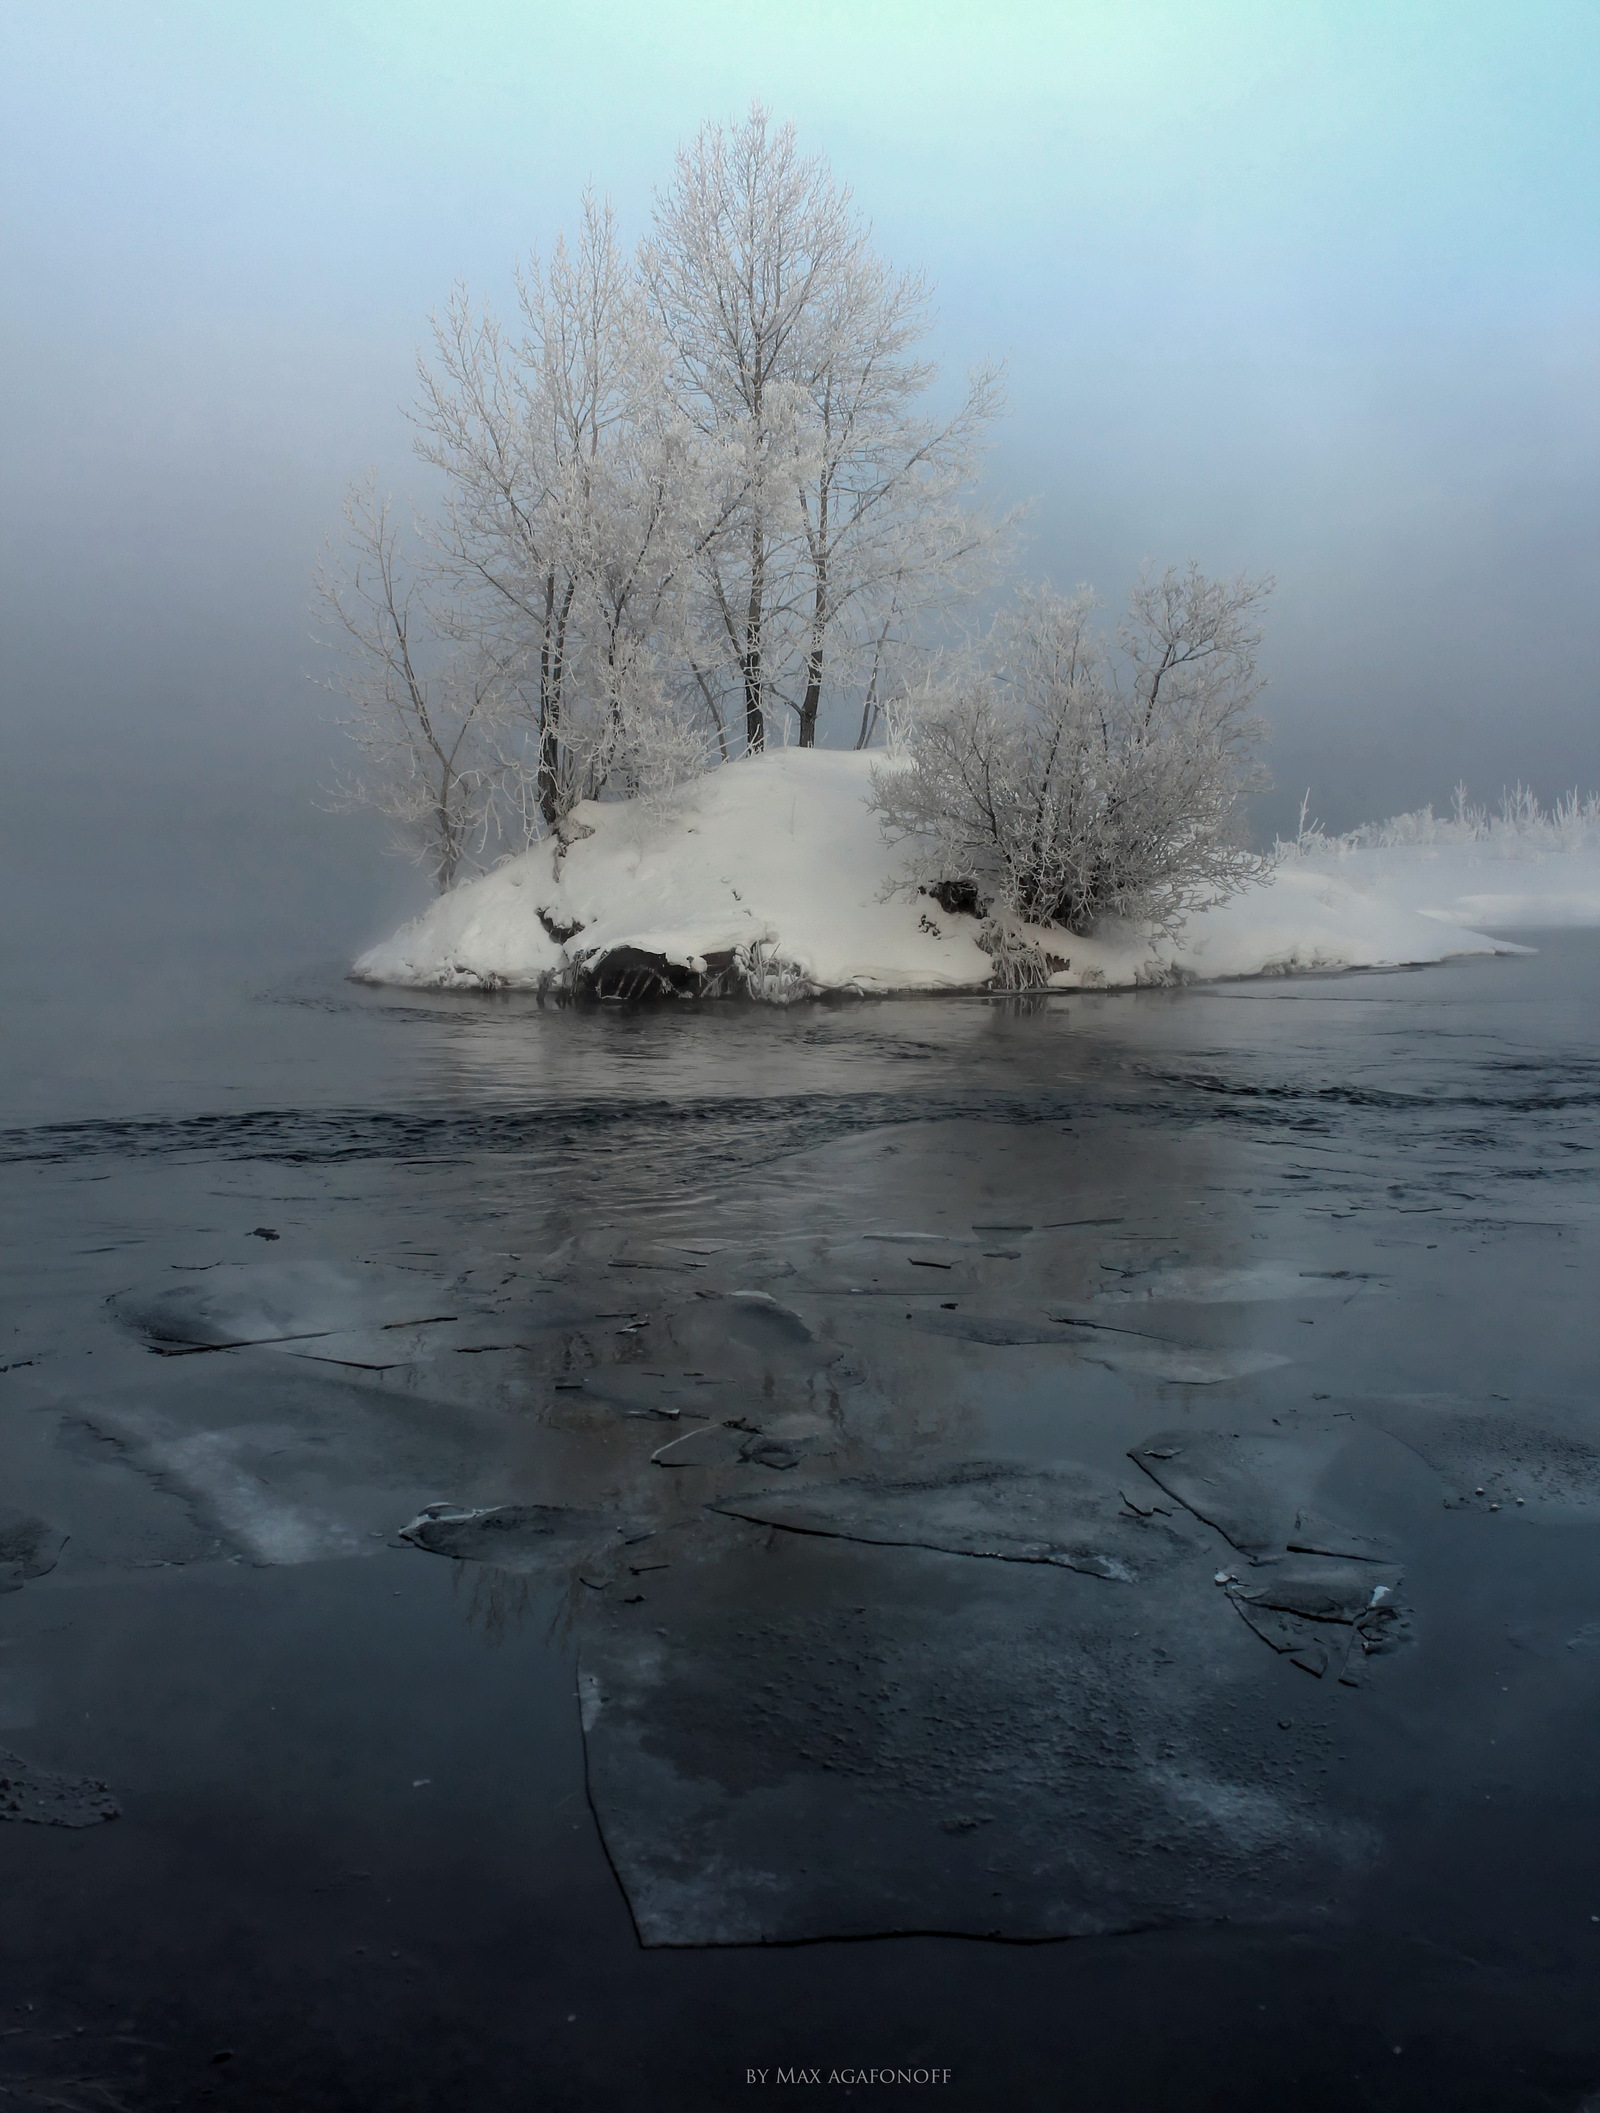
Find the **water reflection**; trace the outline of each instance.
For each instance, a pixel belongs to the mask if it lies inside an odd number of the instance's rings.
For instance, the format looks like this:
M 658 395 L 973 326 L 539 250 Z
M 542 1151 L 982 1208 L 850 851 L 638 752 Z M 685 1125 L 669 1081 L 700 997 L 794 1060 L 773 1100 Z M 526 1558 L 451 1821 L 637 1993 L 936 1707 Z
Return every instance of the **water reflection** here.
M 472 1638 L 571 1648 L 580 1663 L 595 1803 L 641 1932 L 673 1945 L 918 1928 L 1030 1937 L 1209 1919 L 1313 1921 L 1367 1885 L 1406 1771 L 1470 1781 L 1472 1706 L 1434 1671 L 1463 1566 L 1513 1569 L 1521 1544 L 1467 1542 L 1478 1525 L 1586 1529 L 1600 1493 L 1584 1302 L 1593 1269 L 1596 949 L 1573 940 L 1544 957 L 1334 983 L 1053 1000 L 609 1012 L 321 989 L 277 1005 L 243 1104 L 104 1106 L 10 1132 L 12 1281 L 28 1293 L 17 1358 L 41 1418 L 70 1391 L 73 1421 L 140 1491 L 139 1558 L 186 1566 L 220 1554 L 284 1568 L 355 1560 L 412 1529 L 406 1561 L 456 1565 L 458 1611 Z M 1239 1447 L 1254 1461 L 1313 1460 L 1311 1480 L 1268 1490 L 1272 1537 L 1241 1545 L 1199 1483 L 1241 1474 Z M 75 1523 L 72 1561 L 130 1561 L 132 1505 L 95 1487 Z M 1370 1652 L 1396 1759 L 1341 1681 Z M 1375 1609 L 1378 1588 L 1411 1611 L 1413 1643 L 1389 1653 Z M 1542 1637 L 1584 1582 L 1554 1561 Z M 1322 1778 L 1328 1751 L 1366 1725 L 1367 1758 Z M 1363 1597 L 1359 1569 L 1381 1545 L 1388 1566 Z

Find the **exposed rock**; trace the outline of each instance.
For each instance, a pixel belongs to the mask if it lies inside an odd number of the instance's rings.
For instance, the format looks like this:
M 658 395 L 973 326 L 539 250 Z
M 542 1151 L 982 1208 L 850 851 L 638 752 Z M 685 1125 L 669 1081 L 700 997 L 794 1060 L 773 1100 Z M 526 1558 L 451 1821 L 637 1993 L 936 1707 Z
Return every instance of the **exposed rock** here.
M 574 961 L 569 982 L 575 995 L 613 1002 L 646 1002 L 672 998 L 699 998 L 721 996 L 742 987 L 744 980 L 735 951 L 728 949 L 678 960 L 629 945 L 619 945 Z

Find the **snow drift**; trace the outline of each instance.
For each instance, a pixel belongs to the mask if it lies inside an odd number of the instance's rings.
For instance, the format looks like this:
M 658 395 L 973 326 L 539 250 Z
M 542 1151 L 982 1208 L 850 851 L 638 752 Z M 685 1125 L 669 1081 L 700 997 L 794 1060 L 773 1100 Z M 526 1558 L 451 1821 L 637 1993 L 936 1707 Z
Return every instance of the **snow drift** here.
M 882 754 L 786 749 L 727 765 L 653 802 L 583 803 L 555 836 L 441 897 L 422 916 L 359 958 L 351 972 L 362 981 L 425 987 L 585 990 L 604 996 L 745 991 L 770 1000 L 833 993 L 973 991 L 990 987 L 996 963 L 979 943 L 980 921 L 901 885 L 904 852 L 885 842 L 869 803 L 870 775 Z M 1176 938 L 1114 929 L 1086 939 L 1059 930 L 1034 934 L 1052 961 L 1051 988 L 1113 987 L 1277 973 L 1407 965 L 1512 949 L 1475 926 L 1600 921 L 1600 850 L 1584 846 L 1510 856 L 1503 845 L 1443 844 L 1358 848 L 1317 838 L 1308 852 L 1289 851 L 1267 879 L 1217 907 L 1194 914 Z

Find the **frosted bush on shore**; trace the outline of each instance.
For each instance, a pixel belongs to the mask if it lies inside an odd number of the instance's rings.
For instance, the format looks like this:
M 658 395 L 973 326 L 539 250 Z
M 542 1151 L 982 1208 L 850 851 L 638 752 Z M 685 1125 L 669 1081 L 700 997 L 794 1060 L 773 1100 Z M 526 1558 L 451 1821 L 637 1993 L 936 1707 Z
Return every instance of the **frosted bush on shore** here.
M 1430 805 L 1331 836 L 1307 816 L 1309 795 L 1295 839 L 1277 843 L 1278 854 L 1324 858 L 1347 856 L 1354 852 L 1412 847 L 1459 847 L 1472 845 L 1520 857 L 1532 851 L 1576 851 L 1600 847 L 1600 794 L 1581 795 L 1575 788 L 1545 808 L 1531 789 L 1521 783 L 1502 793 L 1498 812 L 1469 802 L 1464 783 L 1456 787 L 1451 814 L 1437 816 Z
M 876 773 L 872 797 L 887 838 L 906 847 L 910 878 L 948 901 L 964 899 L 994 919 L 997 945 L 1007 920 L 1086 935 L 1108 920 L 1170 934 L 1201 904 L 1219 902 L 1264 872 L 1263 860 L 1244 849 L 1237 834 L 1242 796 L 1256 782 L 1258 609 L 1271 583 L 1212 581 L 1193 567 L 1140 580 L 1118 636 L 1120 665 L 1090 618 L 1094 603 L 1087 591 L 1069 599 L 1044 589 L 1023 594 L 998 618 L 974 664 L 929 687 L 907 718 L 902 764 Z
M 539 845 L 440 897 L 420 919 L 363 955 L 353 971 L 362 979 L 420 987 L 506 989 L 615 998 L 744 994 L 769 1003 L 830 993 L 995 991 L 1039 983 L 1053 991 L 1126 988 L 1226 977 L 1397 965 L 1502 950 L 1464 915 L 1444 915 L 1471 880 L 1464 853 L 1401 850 L 1332 861 L 1287 859 L 1219 905 L 1195 913 L 1177 936 L 1110 921 L 1090 938 L 980 916 L 904 886 L 903 847 L 889 844 L 869 803 L 872 776 L 908 766 L 858 752 L 786 749 L 740 760 L 675 788 L 652 813 L 642 801 L 586 803 Z M 1515 907 L 1516 922 L 1542 921 L 1524 893 L 1561 898 L 1563 920 L 1600 923 L 1600 884 L 1589 886 L 1589 854 L 1530 860 Z M 1384 860 L 1384 874 L 1368 876 L 1366 859 Z

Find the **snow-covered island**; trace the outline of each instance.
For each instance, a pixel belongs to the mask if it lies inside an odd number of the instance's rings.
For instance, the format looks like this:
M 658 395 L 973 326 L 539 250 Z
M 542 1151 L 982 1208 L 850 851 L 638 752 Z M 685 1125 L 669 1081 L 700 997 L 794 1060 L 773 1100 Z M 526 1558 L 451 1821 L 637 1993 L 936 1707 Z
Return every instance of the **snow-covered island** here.
M 358 959 L 351 973 L 361 981 L 418 987 L 585 991 L 604 996 L 728 993 L 780 1001 L 828 993 L 978 992 L 993 987 L 996 960 L 979 942 L 983 921 L 904 884 L 905 848 L 887 842 L 868 796 L 883 754 L 781 748 L 713 771 L 654 801 L 584 802 L 549 839 L 440 897 L 424 914 Z M 1201 979 L 1398 966 L 1514 950 L 1495 930 L 1600 924 L 1600 833 L 1588 826 L 1434 824 L 1427 821 L 1289 847 L 1265 880 L 1191 917 L 1174 938 L 1121 927 L 1086 938 L 1055 930 L 1031 934 L 1048 960 L 1050 989 L 1118 988 Z

